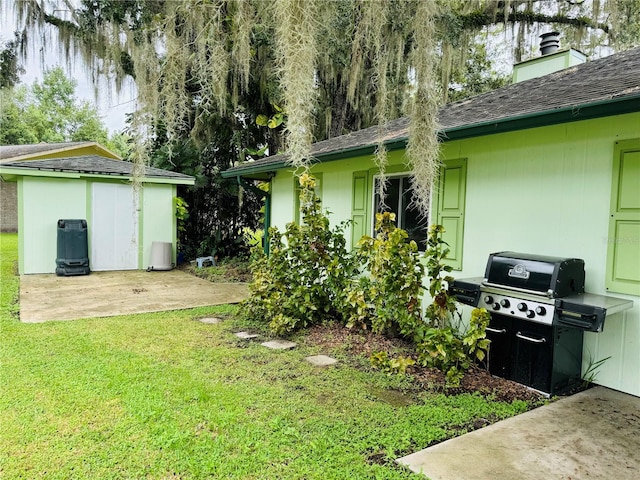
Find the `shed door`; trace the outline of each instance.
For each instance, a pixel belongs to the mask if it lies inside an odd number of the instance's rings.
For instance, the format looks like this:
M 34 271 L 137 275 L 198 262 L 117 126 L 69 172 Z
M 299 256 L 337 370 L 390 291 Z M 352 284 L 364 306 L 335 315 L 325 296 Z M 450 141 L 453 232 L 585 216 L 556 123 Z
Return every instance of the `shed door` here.
M 96 271 L 138 269 L 138 213 L 133 188 L 129 185 L 94 183 L 92 187 L 91 254 L 91 269 Z

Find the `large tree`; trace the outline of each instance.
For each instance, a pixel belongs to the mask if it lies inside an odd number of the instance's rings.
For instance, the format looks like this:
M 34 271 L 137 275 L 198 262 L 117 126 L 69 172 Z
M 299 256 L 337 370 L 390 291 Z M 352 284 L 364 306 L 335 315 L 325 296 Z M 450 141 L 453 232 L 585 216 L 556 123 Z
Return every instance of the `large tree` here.
M 79 101 L 75 94 L 76 82 L 66 77 L 62 68 L 57 67 L 45 72 L 42 83 L 36 81 L 31 87 L 21 86 L 3 90 L 3 99 L 0 111 L 0 144 L 5 145 L 45 142 L 94 141 L 116 149 L 116 144 L 112 143 L 107 130 L 93 105 L 86 101 Z
M 267 146 L 270 154 L 286 147 L 295 166 L 308 166 L 310 142 L 376 124 L 380 125 L 380 138 L 384 138 L 384 123 L 406 113 L 412 117 L 407 155 L 415 173 L 414 189 L 425 205 L 439 165 L 436 110 L 445 97 L 451 80 L 492 86 L 477 75 L 463 75 L 478 35 L 502 29 L 505 42 L 514 39 L 510 48 L 516 61 L 533 48 L 531 38 L 544 30 L 561 29 L 572 45 L 585 49 L 597 45 L 629 47 L 638 44 L 639 0 L 304 0 L 185 0 L 180 2 L 160 0 L 83 0 L 79 9 L 72 0 L 65 0 L 70 15 L 59 17 L 40 0 L 18 0 L 18 11 L 29 35 L 37 34 L 39 26 L 50 25 L 57 27 L 67 50 L 72 44 L 88 63 L 119 78 L 128 74 L 135 78 L 141 104 L 131 126 L 139 139 L 135 158 L 142 163 L 149 155 L 145 145 L 157 145 L 160 138 L 168 148 L 190 138 L 217 157 L 232 144 L 225 161 L 244 161 L 248 155 L 231 139 L 261 117 L 287 119 L 244 138 L 251 150 Z M 221 141 L 211 127 L 230 124 L 232 136 Z M 382 140 L 376 158 L 382 171 L 386 160 Z
M 258 114 L 275 115 L 272 104 L 285 106 L 290 147 L 337 135 L 409 113 L 423 83 L 438 91 L 436 98 L 445 98 L 451 78 L 459 84 L 467 65 L 469 48 L 488 27 L 503 26 L 505 40 L 513 39 L 511 50 L 516 61 L 532 48 L 531 36 L 545 29 L 563 29 L 568 41 L 583 48 L 596 44 L 629 46 L 638 44 L 640 0 L 428 0 L 273 0 L 185 0 L 180 2 L 159 0 L 81 0 L 79 9 L 76 1 L 65 0 L 66 7 L 48 11 L 43 0 L 18 0 L 18 10 L 30 36 L 43 24 L 56 25 L 67 49 L 73 43 L 91 64 L 118 77 L 128 74 L 135 77 L 142 105 L 140 120 L 151 125 L 160 117 L 169 138 L 178 138 L 186 129 L 199 135 L 209 114 L 232 114 L 239 108 L 253 121 Z M 271 151 L 282 146 L 280 138 L 272 132 L 264 132 Z M 440 82 L 432 82 L 431 76 L 438 62 Z M 429 68 L 419 67 L 426 58 Z
M 25 71 L 19 61 L 19 54 L 18 50 L 22 43 L 20 35 L 16 32 L 13 39 L 8 41 L 0 42 L 0 90 L 11 88 L 18 84 L 20 81 L 19 75 Z

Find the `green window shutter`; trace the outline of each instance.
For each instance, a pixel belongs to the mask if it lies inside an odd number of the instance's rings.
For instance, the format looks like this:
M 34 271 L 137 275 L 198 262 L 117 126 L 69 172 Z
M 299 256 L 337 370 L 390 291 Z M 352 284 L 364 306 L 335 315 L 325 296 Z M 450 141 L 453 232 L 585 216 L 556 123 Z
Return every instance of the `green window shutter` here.
M 446 161 L 439 179 L 434 212 L 437 224 L 441 225 L 446 229 L 442 239 L 449 245 L 450 251 L 446 263 L 456 270 L 462 270 L 462 258 L 464 215 L 466 191 L 466 181 L 467 159 L 462 159 Z
M 607 261 L 607 271 L 606 288 L 611 291 L 636 295 L 640 295 L 640 139 L 620 141 L 615 143 L 612 181 Z
M 353 173 L 352 204 L 352 213 L 351 218 L 352 222 L 351 229 L 352 234 L 351 245 L 353 249 L 363 235 L 368 234 L 367 221 L 367 214 L 370 201 L 369 190 L 369 175 L 368 171 L 359 171 Z

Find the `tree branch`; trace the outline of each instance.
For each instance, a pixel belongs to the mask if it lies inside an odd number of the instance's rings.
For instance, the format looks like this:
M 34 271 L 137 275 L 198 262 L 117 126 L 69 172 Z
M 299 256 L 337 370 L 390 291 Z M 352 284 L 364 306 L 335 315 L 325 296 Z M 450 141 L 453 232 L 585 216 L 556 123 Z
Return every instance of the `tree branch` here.
M 506 19 L 506 23 L 523 22 L 527 24 L 544 23 L 553 23 L 567 25 L 575 27 L 586 27 L 598 29 L 608 34 L 611 31 L 609 25 L 593 21 L 587 17 L 571 17 L 564 15 L 550 15 L 529 11 L 515 12 L 509 13 Z M 505 23 L 505 16 L 501 15 L 497 15 L 488 11 L 476 11 L 458 17 L 462 24 L 463 29 L 475 29 L 490 25 Z

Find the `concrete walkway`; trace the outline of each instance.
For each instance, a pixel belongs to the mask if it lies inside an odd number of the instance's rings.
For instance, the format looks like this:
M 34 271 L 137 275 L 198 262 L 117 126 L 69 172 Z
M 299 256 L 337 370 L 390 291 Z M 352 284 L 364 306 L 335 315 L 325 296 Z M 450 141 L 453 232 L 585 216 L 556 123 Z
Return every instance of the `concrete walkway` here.
M 578 480 L 582 479 L 631 480 L 640 478 L 640 398 L 602 387 L 596 387 L 523 414 L 444 442 L 397 460 L 415 472 L 422 473 L 432 480 Z
M 65 320 L 164 311 L 231 303 L 238 303 L 247 297 L 248 293 L 247 285 L 239 283 L 213 283 L 178 270 L 149 272 L 143 271 L 126 271 L 96 272 L 83 276 L 59 277 L 54 274 L 32 275 L 21 275 L 20 280 L 20 318 L 22 322 L 35 323 L 51 320 Z

